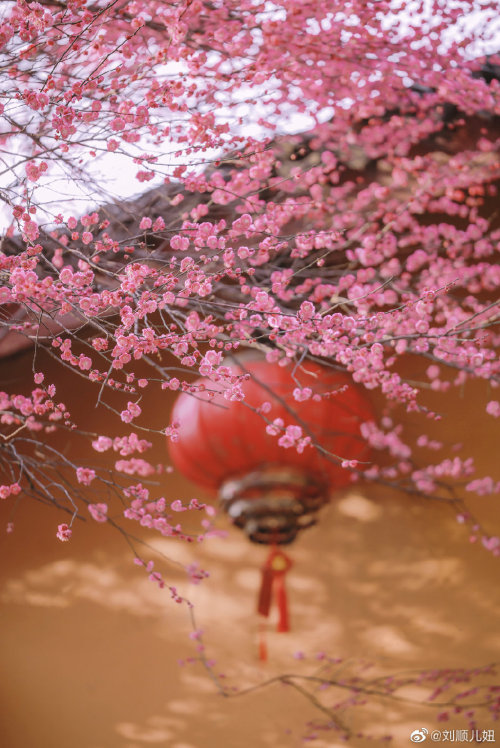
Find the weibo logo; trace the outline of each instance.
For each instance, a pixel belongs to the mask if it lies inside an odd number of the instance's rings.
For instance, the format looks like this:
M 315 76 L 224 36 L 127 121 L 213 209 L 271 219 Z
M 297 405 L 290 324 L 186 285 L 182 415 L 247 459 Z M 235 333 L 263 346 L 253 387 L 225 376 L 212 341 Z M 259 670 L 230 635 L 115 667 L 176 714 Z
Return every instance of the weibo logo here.
M 417 743 L 421 743 L 425 741 L 427 737 L 429 731 L 425 728 L 421 728 L 413 731 L 410 736 L 410 740 L 413 742 Z

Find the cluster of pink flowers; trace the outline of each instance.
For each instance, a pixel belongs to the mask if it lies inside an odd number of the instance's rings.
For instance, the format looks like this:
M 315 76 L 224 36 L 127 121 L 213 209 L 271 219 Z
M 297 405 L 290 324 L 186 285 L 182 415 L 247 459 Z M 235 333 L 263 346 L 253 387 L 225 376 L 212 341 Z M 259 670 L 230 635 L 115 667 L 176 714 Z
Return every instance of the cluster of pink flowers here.
M 158 584 L 159 588 L 162 589 L 166 586 L 162 575 L 159 571 L 154 571 L 154 561 L 145 562 L 141 558 L 137 557 L 133 560 L 136 564 L 136 565 L 144 567 L 147 573 L 150 580 Z M 177 602 L 183 602 L 182 598 L 178 598 Z
M 171 392 L 188 392 L 226 406 L 245 400 L 244 377 L 231 373 L 231 358 L 242 347 L 252 347 L 270 360 L 299 365 L 306 359 L 326 360 L 386 404 L 380 422 L 362 423 L 361 435 L 382 459 L 363 467 L 346 457 L 340 466 L 368 480 L 385 480 L 424 494 L 435 494 L 446 481 L 483 497 L 499 490 L 496 478 L 476 475 L 471 458 L 453 453 L 427 428 L 442 419 L 431 399 L 479 379 L 491 389 L 483 404 L 487 415 L 500 418 L 498 309 L 500 232 L 494 214 L 500 165 L 498 58 L 482 59 L 477 49 L 488 27 L 463 30 L 461 17 L 483 7 L 479 0 L 441 7 L 430 34 L 394 11 L 389 22 L 383 5 L 353 0 L 349 14 L 332 14 L 330 4 L 281 0 L 215 4 L 208 17 L 200 0 L 184 3 L 139 0 L 102 9 L 77 1 L 51 8 L 22 0 L 7 5 L 0 21 L 0 43 L 7 73 L 0 82 L 0 100 L 13 101 L 20 126 L 13 126 L 10 105 L 1 105 L 12 217 L 0 258 L 6 339 L 46 346 L 64 370 L 94 386 L 97 404 L 109 407 L 123 423 L 151 433 L 151 442 L 131 431 L 121 437 L 92 436 L 94 451 L 119 453 L 113 467 L 124 483 L 161 471 L 142 457 L 156 438 L 178 439 L 178 423 L 150 429 L 145 401 L 151 391 L 166 414 Z M 32 393 L 0 393 L 0 422 L 16 475 L 22 477 L 19 434 L 44 430 L 44 440 L 56 428 L 86 430 L 56 398 L 37 358 Z M 122 217 L 103 207 L 102 191 L 86 168 L 101 153 L 131 160 L 139 186 L 161 180 L 165 187 Z M 166 535 L 193 540 L 169 514 L 199 507 L 154 498 L 140 483 L 127 489 L 125 516 Z M 75 177 L 91 186 L 90 209 L 82 216 L 64 202 L 53 217 L 44 190 L 62 169 L 73 169 Z M 261 403 L 262 426 L 283 448 L 300 452 L 314 447 L 301 426 L 267 418 L 271 404 Z M 307 114 L 312 128 L 299 136 L 276 136 L 285 114 Z M 92 467 L 75 465 L 77 490 L 96 494 L 101 474 Z M 322 399 L 311 386 L 296 385 L 290 405 Z M 405 411 L 419 417 L 425 426 L 412 436 L 403 425 Z M 87 506 L 95 521 L 106 522 L 107 504 L 93 501 Z M 0 487 L 4 500 L 25 486 L 21 477 Z M 210 148 L 217 154 L 209 169 L 198 168 Z M 164 77 L 169 63 L 185 71 L 178 78 Z M 482 534 L 483 546 L 496 550 L 494 536 Z M 60 524 L 58 538 L 68 540 L 72 529 Z M 352 18 L 369 34 L 353 33 Z M 408 375 L 408 362 L 415 362 L 415 374 Z M 252 89 L 260 106 L 251 106 Z M 459 44 L 448 41 L 460 32 Z
M 129 423 L 140 415 L 142 411 L 141 410 L 140 406 L 136 403 L 129 401 L 127 404 L 127 408 L 122 411 L 120 415 L 122 422 Z
M 115 470 L 130 475 L 138 475 L 142 477 L 147 477 L 156 473 L 156 469 L 151 464 L 145 460 L 137 458 L 132 458 L 128 460 L 119 460 L 115 462 Z
M 175 513 L 192 510 L 203 511 L 207 517 L 200 522 L 204 532 L 197 535 L 183 531 L 181 523 L 172 524 L 173 515 L 168 512 L 168 505 L 165 498 L 151 499 L 149 490 L 140 483 L 124 489 L 124 495 L 128 501 L 128 505 L 122 514 L 128 519 L 138 521 L 142 527 L 152 528 L 165 537 L 174 537 L 188 542 L 201 541 L 208 537 L 218 534 L 218 531 L 212 529 L 212 523 L 211 519 L 215 514 L 214 508 L 210 505 L 200 502 L 196 499 L 192 499 L 186 507 L 180 500 L 174 500 L 170 505 L 170 510 Z
M 299 425 L 291 424 L 286 427 L 282 418 L 275 418 L 272 423 L 268 424 L 266 428 L 267 433 L 274 436 L 279 436 L 278 443 L 282 448 L 295 448 L 300 455 L 307 446 L 311 444 L 311 436 L 303 436 L 303 430 Z
M 21 485 L 17 482 L 9 484 L 4 484 L 0 485 L 0 499 L 6 499 L 10 496 L 15 496 L 19 495 L 21 491 Z
M 0 423 L 9 427 L 12 434 L 13 427 L 24 427 L 33 432 L 50 429 L 46 422 L 62 421 L 67 425 L 71 424 L 70 415 L 63 402 L 55 403 L 54 398 L 57 389 L 51 384 L 44 388 L 34 388 L 29 396 L 19 394 L 11 395 L 5 392 L 0 392 Z M 39 379 L 40 375 L 34 375 Z
M 93 448 L 99 452 L 104 452 L 111 448 L 123 456 L 127 456 L 136 452 L 143 453 L 151 447 L 152 443 L 144 439 L 140 439 L 135 432 L 131 432 L 130 434 L 112 439 L 110 437 L 100 436 L 92 442 Z

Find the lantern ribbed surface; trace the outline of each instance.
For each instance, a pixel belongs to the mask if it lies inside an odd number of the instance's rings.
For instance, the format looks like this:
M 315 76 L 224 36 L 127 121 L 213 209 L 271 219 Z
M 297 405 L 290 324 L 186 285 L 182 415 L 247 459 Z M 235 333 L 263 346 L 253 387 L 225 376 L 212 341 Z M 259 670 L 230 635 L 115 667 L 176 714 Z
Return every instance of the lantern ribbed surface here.
M 172 423 L 178 423 L 179 440 L 170 442 L 169 449 L 172 462 L 183 475 L 201 487 L 219 490 L 224 482 L 253 472 L 274 468 L 288 468 L 311 476 L 332 487 L 342 487 L 350 482 L 351 471 L 341 467 L 338 461 L 329 461 L 316 447 L 306 446 L 301 455 L 294 447 L 284 448 L 278 445 L 279 437 L 266 433 L 266 421 L 249 407 L 260 408 L 265 401 L 272 406 L 265 416 L 269 423 L 280 417 L 286 425 L 301 425 L 304 436 L 309 436 L 325 450 L 343 459 L 363 461 L 369 458 L 370 450 L 360 433 L 360 423 L 374 419 L 371 404 L 363 389 L 359 388 L 348 375 L 309 361 L 299 366 L 291 365 L 281 366 L 261 358 L 242 358 L 240 362 L 228 365 L 235 374 L 249 374 L 250 378 L 241 383 L 246 402 L 227 401 L 220 392 L 224 387 L 207 379 L 197 380 L 196 385 L 204 385 L 205 390 L 194 394 L 182 393 L 176 401 L 172 414 Z M 293 390 L 310 388 L 314 394 L 334 393 L 315 401 L 313 397 L 301 402 L 294 400 Z M 209 398 L 209 391 L 218 392 L 213 398 Z

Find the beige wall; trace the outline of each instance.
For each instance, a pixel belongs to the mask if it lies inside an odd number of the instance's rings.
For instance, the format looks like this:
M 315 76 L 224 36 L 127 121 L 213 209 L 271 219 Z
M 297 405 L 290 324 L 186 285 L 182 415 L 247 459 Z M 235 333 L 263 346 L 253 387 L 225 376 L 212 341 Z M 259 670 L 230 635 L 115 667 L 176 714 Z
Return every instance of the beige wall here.
M 136 567 L 122 538 L 107 525 L 78 523 L 70 544 L 55 540 L 57 523 L 65 520 L 62 514 L 28 500 L 20 502 L 13 535 L 0 534 L 1 637 L 0 642 L 0 746 L 7 748 L 143 748 L 150 745 L 177 748 L 299 747 L 306 720 L 320 716 L 295 691 L 279 685 L 245 696 L 224 700 L 200 665 L 177 666 L 178 659 L 193 656 L 188 610 L 175 604 Z M 335 501 L 324 511 L 320 524 L 306 533 L 291 550 L 295 564 L 289 580 L 293 631 L 287 635 L 269 634 L 270 661 L 263 666 L 256 661 L 257 618 L 254 613 L 260 568 L 266 551 L 248 544 L 235 529 L 224 539 L 191 546 L 145 535 L 155 548 L 177 562 L 196 560 L 212 574 L 201 586 L 189 586 L 176 566 L 165 567 L 167 577 L 193 600 L 198 624 L 205 632 L 208 655 L 217 659 L 216 671 L 226 674 L 228 683 L 242 687 L 281 672 L 310 673 L 316 666 L 313 655 L 322 649 L 341 657 L 374 661 L 379 671 L 421 667 L 461 667 L 481 665 L 498 658 L 500 639 L 498 628 L 498 559 L 466 541 L 466 534 L 447 507 L 415 499 L 379 487 L 365 486 Z M 437 431 L 445 438 L 462 442 L 476 454 L 481 471 L 498 473 L 498 445 L 494 419 L 484 414 L 484 403 L 492 397 L 485 385 L 467 385 L 462 397 L 433 397 L 445 416 Z M 408 734 L 418 726 L 439 727 L 431 710 L 376 702 L 343 715 L 349 727 L 383 733 L 393 730 L 396 745 L 409 745 Z M 2 364 L 2 388 L 20 387 L 31 359 L 29 352 Z M 75 408 L 91 430 L 110 430 L 92 406 L 89 391 L 78 384 L 80 399 Z M 490 531 L 499 530 L 497 498 L 477 497 L 471 504 Z M 150 394 L 146 407 L 157 425 L 165 425 L 171 401 Z M 163 487 L 170 499 L 201 495 L 174 474 Z M 69 404 L 76 386 L 67 376 L 60 386 Z M 314 745 L 323 748 L 344 745 L 328 734 Z M 0 529 L 8 520 L 9 502 L 0 503 Z M 421 423 L 413 415 L 407 426 L 417 434 Z M 312 657 L 298 662 L 291 655 L 299 649 Z M 164 459 L 161 439 L 156 448 L 155 459 Z

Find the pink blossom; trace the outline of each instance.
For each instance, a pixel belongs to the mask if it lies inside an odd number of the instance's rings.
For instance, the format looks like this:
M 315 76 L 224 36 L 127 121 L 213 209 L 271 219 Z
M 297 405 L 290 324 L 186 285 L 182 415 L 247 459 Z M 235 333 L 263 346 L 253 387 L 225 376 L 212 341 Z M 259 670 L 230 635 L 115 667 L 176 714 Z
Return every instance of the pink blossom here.
M 90 513 L 94 520 L 98 522 L 103 523 L 107 521 L 108 517 L 107 518 L 108 507 L 106 503 L 95 503 L 88 505 L 88 509 Z
M 301 304 L 300 311 L 302 318 L 306 320 L 311 319 L 315 312 L 314 305 L 310 302 L 306 301 Z
M 500 546 L 500 538 L 496 536 L 486 537 L 486 536 L 482 538 L 482 543 L 484 547 L 488 550 L 493 550 L 491 551 L 497 550 Z
M 95 470 L 88 468 L 79 467 L 76 469 L 77 481 L 85 485 L 89 485 L 95 479 L 96 475 Z
M 271 435 L 277 435 L 283 430 L 284 426 L 284 421 L 280 418 L 275 418 L 272 423 L 266 426 L 266 432 Z
M 113 443 L 113 441 L 108 437 L 103 436 L 99 436 L 97 439 L 92 442 L 92 446 L 96 451 L 103 452 L 111 448 Z
M 73 274 L 74 276 L 72 269 L 68 267 L 65 267 L 60 271 L 59 276 L 61 282 L 67 284 L 71 284 L 73 281 Z
M 311 389 L 307 387 L 303 388 L 295 388 L 293 391 L 293 396 L 295 400 L 300 402 L 308 400 L 313 394 Z
M 153 231 L 157 232 L 161 231 L 165 229 L 165 223 L 164 219 L 160 216 L 155 221 L 153 225 Z
M 72 535 L 72 530 L 67 524 L 63 523 L 58 525 L 58 530 L 56 534 L 57 538 L 61 541 L 66 542 L 64 541 L 69 541 Z
M 500 404 L 498 401 L 492 400 L 493 401 L 489 401 L 486 407 L 486 412 L 491 415 L 495 417 L 500 417 Z
M 186 511 L 187 508 L 183 506 L 181 501 L 179 500 L 174 500 L 170 505 L 172 510 L 176 512 L 181 512 Z
M 88 371 L 92 366 L 92 361 L 89 357 L 82 354 L 81 353 L 78 359 L 78 365 L 80 369 L 84 371 Z
M 186 570 L 189 576 L 190 580 L 193 584 L 198 584 L 204 579 L 210 576 L 208 572 L 200 568 L 197 564 L 193 562 L 186 567 Z M 198 638 L 204 632 L 200 631 L 198 636 L 195 638 Z

